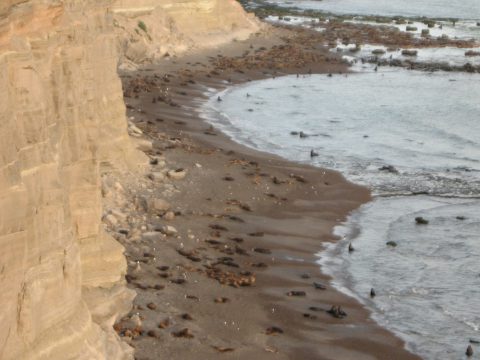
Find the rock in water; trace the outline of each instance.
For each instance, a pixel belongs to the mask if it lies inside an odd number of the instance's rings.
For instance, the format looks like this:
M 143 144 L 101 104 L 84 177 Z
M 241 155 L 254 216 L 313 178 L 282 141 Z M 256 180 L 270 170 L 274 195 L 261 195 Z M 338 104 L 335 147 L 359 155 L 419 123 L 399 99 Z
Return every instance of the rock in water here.
M 417 50 L 412 50 L 406 49 L 401 51 L 402 55 L 407 56 L 417 56 Z
M 398 174 L 398 171 L 394 166 L 390 165 L 385 165 L 379 168 L 380 171 L 384 171 L 389 172 L 394 174 Z
M 355 250 L 352 244 L 350 242 L 348 249 L 348 250 L 350 253 L 354 251 Z
M 416 224 L 422 225 L 426 225 L 430 222 L 429 221 L 422 217 L 417 217 L 415 218 Z
M 468 345 L 467 349 L 465 354 L 467 354 L 465 355 L 469 357 L 473 356 L 473 349 L 471 345 Z
M 374 298 L 376 296 L 376 292 L 375 292 L 374 288 L 371 288 L 370 295 L 371 298 Z

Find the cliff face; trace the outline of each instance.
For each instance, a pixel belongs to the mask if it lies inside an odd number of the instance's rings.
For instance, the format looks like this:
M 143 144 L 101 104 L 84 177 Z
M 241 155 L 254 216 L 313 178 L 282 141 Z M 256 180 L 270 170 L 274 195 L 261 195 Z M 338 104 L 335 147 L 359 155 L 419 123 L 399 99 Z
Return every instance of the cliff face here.
M 194 1 L 68 0 L 1 0 L 0 5 L 0 281 L 2 287 L 0 294 L 0 360 L 40 359 L 57 360 L 80 359 L 132 359 L 132 350 L 115 335 L 112 325 L 119 316 L 129 311 L 134 294 L 125 287 L 124 277 L 126 265 L 122 247 L 104 232 L 101 221 L 102 207 L 100 176 L 102 172 L 132 170 L 145 159 L 137 153 L 128 136 L 121 85 L 117 72 L 119 43 L 124 57 L 136 62 L 163 56 L 165 51 L 183 51 L 197 42 L 199 46 L 209 46 L 230 40 L 234 37 L 245 37 L 257 29 L 255 21 L 245 15 L 237 3 L 229 0 Z M 138 26 L 144 20 L 145 30 Z
M 117 0 L 111 10 L 114 15 L 114 23 L 118 39 L 119 48 L 122 55 L 121 59 L 123 63 L 137 64 L 152 62 L 167 55 L 178 55 L 188 50 L 217 46 L 235 40 L 243 40 L 260 29 L 261 23 L 252 15 L 247 14 L 236 0 Z
M 122 247 L 102 231 L 101 220 L 100 170 L 108 168 L 125 168 L 138 160 L 127 134 L 121 85 L 116 73 L 117 52 L 111 22 L 106 13 L 109 0 L 55 0 L 47 1 L 3 0 L 0 6 L 0 274 L 2 289 L 0 293 L 0 359 L 128 359 L 130 350 L 118 339 L 111 326 L 118 315 L 129 310 L 133 295 L 124 285 L 123 277 L 126 267 Z

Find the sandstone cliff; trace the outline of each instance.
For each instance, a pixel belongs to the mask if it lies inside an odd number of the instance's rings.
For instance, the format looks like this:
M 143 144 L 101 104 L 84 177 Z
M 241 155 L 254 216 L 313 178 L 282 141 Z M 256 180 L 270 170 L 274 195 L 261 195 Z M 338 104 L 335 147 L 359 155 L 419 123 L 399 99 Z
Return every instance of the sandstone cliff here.
M 116 73 L 117 53 L 111 22 L 106 13 L 110 1 L 89 0 L 41 1 L 9 0 L 0 3 L 0 271 L 2 290 L 0 294 L 0 359 L 118 359 L 129 358 L 130 349 L 118 339 L 112 328 L 113 322 L 118 315 L 128 311 L 134 294 L 124 286 L 125 261 L 122 247 L 104 233 L 101 223 L 100 171 L 110 168 L 124 169 L 138 161 L 127 134 L 121 84 Z
M 118 39 L 118 45 L 122 64 L 132 65 L 153 62 L 165 56 L 178 55 L 188 50 L 217 46 L 235 40 L 244 40 L 260 29 L 261 23 L 252 15 L 246 14 L 239 3 L 234 0 L 117 0 L 111 10 L 114 15 L 114 23 Z
M 124 277 L 126 265 L 122 247 L 104 232 L 101 221 L 102 207 L 99 176 L 104 172 L 133 170 L 145 160 L 134 148 L 128 135 L 121 85 L 116 72 L 119 56 L 134 62 L 151 61 L 168 52 L 178 53 L 193 47 L 212 46 L 237 38 L 244 38 L 258 29 L 258 24 L 243 12 L 234 0 L 163 1 L 159 0 L 1 0 L 0 6 L 0 280 L 2 287 L 0 294 L 0 360 L 40 359 L 58 360 L 79 359 L 132 359 L 132 350 L 117 337 L 112 327 L 115 320 L 130 309 L 134 293 L 125 287 Z

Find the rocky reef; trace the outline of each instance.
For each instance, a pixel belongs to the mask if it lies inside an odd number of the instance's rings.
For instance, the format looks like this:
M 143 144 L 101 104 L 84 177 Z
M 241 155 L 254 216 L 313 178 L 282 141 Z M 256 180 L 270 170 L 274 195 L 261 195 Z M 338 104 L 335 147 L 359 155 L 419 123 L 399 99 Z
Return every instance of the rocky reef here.
M 132 9 L 134 1 L 92 0 L 7 0 L 0 3 L 0 273 L 2 288 L 0 295 L 0 359 L 16 359 L 132 359 L 132 349 L 119 339 L 112 327 L 117 318 L 129 311 L 135 293 L 125 287 L 126 263 L 121 245 L 105 233 L 101 220 L 102 213 L 101 174 L 107 172 L 140 172 L 146 162 L 128 135 L 121 83 L 117 74 L 118 59 L 127 57 L 133 62 L 141 60 L 138 56 L 128 56 L 129 52 L 136 53 L 135 45 L 119 47 L 127 52 L 118 54 L 118 44 L 135 44 L 120 27 L 118 17 L 126 24 L 133 21 L 139 27 L 138 13 L 144 13 L 148 43 L 146 54 L 161 54 L 166 49 L 188 48 L 196 36 L 176 31 L 174 26 L 183 26 L 193 18 L 199 20 L 191 22 L 197 36 L 212 34 L 211 41 L 207 39 L 205 45 L 217 44 L 215 36 L 222 30 L 242 28 L 239 33 L 245 36 L 256 28 L 234 21 L 238 15 L 244 21 L 250 21 L 242 12 L 236 13 L 234 1 L 149 1 L 144 10 Z M 229 6 L 235 14 L 227 21 L 217 26 L 212 14 L 227 11 Z M 153 22 L 167 26 L 171 35 L 159 43 L 163 33 L 154 31 Z M 180 47 L 168 41 L 183 38 Z

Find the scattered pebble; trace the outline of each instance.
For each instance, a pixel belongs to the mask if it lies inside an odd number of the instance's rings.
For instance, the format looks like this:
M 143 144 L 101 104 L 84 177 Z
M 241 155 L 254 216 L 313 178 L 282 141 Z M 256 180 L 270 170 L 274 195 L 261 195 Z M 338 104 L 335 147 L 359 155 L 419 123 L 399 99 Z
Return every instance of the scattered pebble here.
M 322 290 L 326 290 L 327 288 L 326 286 L 320 283 L 316 282 L 313 283 L 313 284 L 316 290 L 317 289 Z
M 172 331 L 172 336 L 179 338 L 193 338 L 194 336 L 191 331 L 187 328 L 185 328 L 179 331 L 173 332 Z
M 234 348 L 226 347 L 216 346 L 212 346 L 214 349 L 221 353 L 229 352 L 233 352 L 235 350 Z
M 150 337 L 157 338 L 158 336 L 158 335 L 157 331 L 153 330 L 149 330 L 147 333 L 148 336 Z
M 180 284 L 178 285 L 186 283 L 186 280 L 182 278 L 176 278 L 178 279 L 174 279 L 170 280 L 170 282 L 176 284 Z
M 346 312 L 340 307 L 342 306 L 339 306 L 335 305 L 331 307 L 331 309 L 326 312 L 336 318 L 343 318 L 347 316 Z
M 287 293 L 287 297 L 288 296 L 303 297 L 306 296 L 306 292 L 304 291 L 290 291 Z
M 258 253 L 265 254 L 271 254 L 271 250 L 263 248 L 253 248 L 253 251 Z
M 284 332 L 282 328 L 275 326 L 273 326 L 266 329 L 266 334 L 268 335 L 272 335 L 283 334 Z
M 215 298 L 214 302 L 217 303 L 226 303 L 230 301 L 228 298 L 224 297 L 219 297 Z
M 184 314 L 183 315 L 182 313 L 181 318 L 185 320 L 192 321 L 193 319 L 193 318 L 190 314 L 186 313 Z

